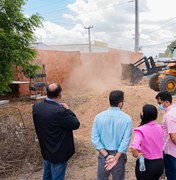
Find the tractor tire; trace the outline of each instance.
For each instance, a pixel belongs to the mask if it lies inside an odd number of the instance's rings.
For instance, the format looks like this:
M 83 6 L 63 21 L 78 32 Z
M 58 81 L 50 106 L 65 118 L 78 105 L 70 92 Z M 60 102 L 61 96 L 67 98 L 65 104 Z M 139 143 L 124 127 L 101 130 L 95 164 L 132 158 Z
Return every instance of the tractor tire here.
M 159 74 L 159 73 L 152 75 L 150 79 L 149 80 L 149 87 L 155 91 L 159 91 L 160 90 L 159 87 L 159 83 L 157 82 Z
M 176 93 L 176 77 L 172 76 L 167 76 L 165 77 L 161 80 L 159 85 L 160 91 L 168 91 L 171 95 L 175 95 Z

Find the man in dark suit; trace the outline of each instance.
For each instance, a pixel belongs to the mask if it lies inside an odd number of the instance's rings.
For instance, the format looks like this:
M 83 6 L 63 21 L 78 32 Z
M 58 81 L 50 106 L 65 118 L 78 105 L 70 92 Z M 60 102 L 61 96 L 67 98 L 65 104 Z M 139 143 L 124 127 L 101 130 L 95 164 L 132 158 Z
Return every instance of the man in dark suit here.
M 44 160 L 44 169 L 43 180 L 64 180 L 67 164 L 67 162 L 71 156 L 75 153 L 73 134 L 72 130 L 78 129 L 80 125 L 79 121 L 76 116 L 69 108 L 67 104 L 63 103 L 59 103 L 58 101 L 61 97 L 61 92 L 62 90 L 60 86 L 55 83 L 53 83 L 47 86 L 47 97 L 44 101 L 36 103 L 33 107 L 33 119 L 36 132 L 39 142 L 41 150 L 42 155 Z

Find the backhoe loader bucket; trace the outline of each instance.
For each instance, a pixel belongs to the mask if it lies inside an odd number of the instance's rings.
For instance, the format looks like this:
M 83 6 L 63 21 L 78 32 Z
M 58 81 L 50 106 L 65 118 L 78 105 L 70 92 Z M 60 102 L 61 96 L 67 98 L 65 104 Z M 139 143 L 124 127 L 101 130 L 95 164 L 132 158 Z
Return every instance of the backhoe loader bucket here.
M 122 68 L 122 71 L 121 80 L 126 80 L 130 82 L 131 83 L 136 84 L 142 80 L 143 76 L 143 74 L 141 70 L 132 64 L 121 64 Z

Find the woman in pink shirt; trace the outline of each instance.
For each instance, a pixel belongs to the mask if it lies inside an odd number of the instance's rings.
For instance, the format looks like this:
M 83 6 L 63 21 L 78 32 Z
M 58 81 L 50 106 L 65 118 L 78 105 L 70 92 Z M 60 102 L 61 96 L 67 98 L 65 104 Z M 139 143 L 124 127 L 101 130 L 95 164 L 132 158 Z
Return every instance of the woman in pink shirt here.
M 147 104 L 143 106 L 143 110 L 141 114 L 140 115 L 141 119 L 141 123 L 138 127 L 134 129 L 134 138 L 131 145 L 131 149 L 134 157 L 137 158 L 135 170 L 135 175 L 136 173 L 137 180 L 158 180 L 161 175 L 162 175 L 164 167 L 163 158 L 163 153 L 162 149 L 163 145 L 163 130 L 161 126 L 154 121 L 157 119 L 157 110 L 155 106 L 148 104 Z M 145 163 L 145 168 L 142 170 L 140 170 L 140 166 L 139 161 L 143 155 Z

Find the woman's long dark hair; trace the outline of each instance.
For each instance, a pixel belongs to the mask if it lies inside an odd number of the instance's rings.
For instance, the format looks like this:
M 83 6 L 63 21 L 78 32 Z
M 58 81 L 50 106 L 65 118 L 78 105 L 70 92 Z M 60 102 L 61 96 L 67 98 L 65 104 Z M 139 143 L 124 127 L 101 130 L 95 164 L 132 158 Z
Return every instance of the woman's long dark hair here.
M 154 105 L 148 104 L 147 104 L 143 106 L 143 113 L 141 121 L 140 126 L 148 123 L 157 119 L 158 113 L 157 109 Z

